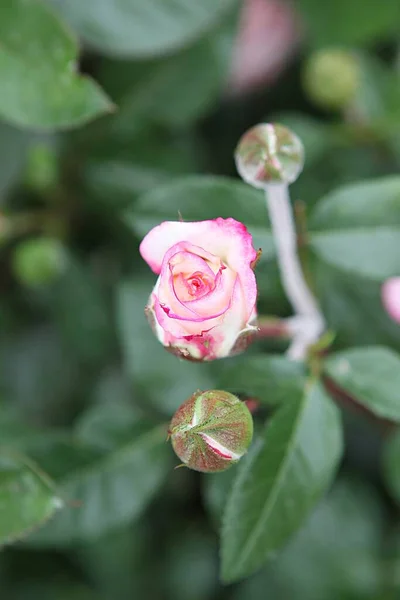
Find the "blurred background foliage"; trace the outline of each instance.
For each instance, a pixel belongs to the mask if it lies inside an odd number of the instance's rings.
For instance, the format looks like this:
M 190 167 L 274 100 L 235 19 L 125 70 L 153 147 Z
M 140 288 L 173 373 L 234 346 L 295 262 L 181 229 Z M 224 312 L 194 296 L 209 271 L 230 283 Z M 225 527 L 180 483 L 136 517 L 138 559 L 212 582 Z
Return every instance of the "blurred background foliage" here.
M 266 363 L 224 360 L 209 366 L 180 362 L 161 348 L 144 319 L 143 308 L 155 279 L 138 254 L 138 244 L 149 228 L 163 220 L 232 216 L 248 224 L 264 254 L 258 270 L 260 313 L 286 316 L 291 312 L 281 286 L 262 198 L 234 178 L 233 149 L 245 129 L 265 119 L 286 123 L 301 137 L 306 149 L 305 171 L 292 187 L 306 268 L 335 336 L 334 349 L 373 344 L 400 350 L 400 327 L 391 321 L 380 304 L 381 279 L 400 272 L 400 181 L 400 26 L 399 0 L 201 0 L 5 0 L 0 5 L 0 320 L 2 331 L 0 346 L 0 540 L 18 541 L 0 554 L 0 591 L 3 600 L 126 600 L 138 597 L 180 600 L 394 600 L 400 597 L 400 526 L 397 500 L 400 496 L 400 444 L 397 435 L 384 444 L 392 425 L 344 405 L 346 452 L 338 480 L 291 543 L 256 575 L 232 587 L 218 584 L 218 530 L 223 504 L 236 467 L 222 475 L 202 476 L 184 469 L 175 470 L 164 423 L 194 390 L 232 385 L 237 392 L 257 395 L 261 388 L 265 411 L 300 388 L 304 372 L 277 357 Z M 374 243 L 375 227 L 382 228 L 389 259 L 379 260 Z M 264 340 L 249 351 L 250 358 L 259 350 L 282 351 L 286 344 Z M 54 515 L 66 498 L 67 507 Z

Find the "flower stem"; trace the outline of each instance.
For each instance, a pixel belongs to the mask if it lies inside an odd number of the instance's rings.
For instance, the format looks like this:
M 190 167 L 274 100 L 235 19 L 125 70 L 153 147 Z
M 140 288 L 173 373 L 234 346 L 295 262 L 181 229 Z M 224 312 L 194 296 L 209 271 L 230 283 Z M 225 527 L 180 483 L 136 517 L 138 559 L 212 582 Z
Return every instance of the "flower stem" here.
M 306 357 L 309 346 L 317 341 L 325 326 L 325 322 L 315 299 L 308 287 L 303 274 L 297 250 L 297 238 L 292 208 L 290 202 L 288 184 L 279 184 L 267 185 L 265 190 L 267 205 L 275 241 L 277 255 L 283 286 L 295 313 L 294 317 L 287 321 L 287 325 L 292 336 L 292 342 L 288 350 L 288 356 L 296 360 L 302 360 Z

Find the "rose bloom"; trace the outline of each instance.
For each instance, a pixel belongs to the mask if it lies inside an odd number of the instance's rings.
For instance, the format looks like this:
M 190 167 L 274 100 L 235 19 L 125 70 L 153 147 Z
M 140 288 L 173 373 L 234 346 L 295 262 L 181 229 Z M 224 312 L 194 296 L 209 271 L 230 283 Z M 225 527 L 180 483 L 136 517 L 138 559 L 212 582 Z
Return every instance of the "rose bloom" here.
M 400 276 L 398 277 L 394 277 L 386 280 L 382 287 L 382 299 L 383 305 L 386 311 L 391 318 L 396 322 L 400 324 Z
M 257 287 L 253 268 L 257 255 L 252 243 L 252 237 L 243 224 L 231 218 L 196 222 L 165 222 L 154 228 L 146 235 L 140 246 L 141 255 L 155 273 L 159 276 L 150 298 L 146 311 L 149 321 L 160 342 L 178 356 L 191 360 L 211 360 L 227 356 L 244 349 L 255 331 Z
M 299 18 L 290 4 L 282 0 L 244 0 L 239 27 L 239 33 L 234 46 L 231 73 L 228 83 L 228 93 L 241 95 L 253 91 L 271 84 L 286 67 L 300 42 L 301 36 L 301 27 Z

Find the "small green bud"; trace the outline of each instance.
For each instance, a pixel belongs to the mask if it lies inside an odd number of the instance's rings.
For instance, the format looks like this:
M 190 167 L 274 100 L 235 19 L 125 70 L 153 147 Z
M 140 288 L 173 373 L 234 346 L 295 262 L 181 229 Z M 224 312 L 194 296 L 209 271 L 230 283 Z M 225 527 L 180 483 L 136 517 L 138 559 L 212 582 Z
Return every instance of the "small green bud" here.
M 253 420 L 248 407 L 235 396 L 227 392 L 218 390 L 194 393 L 176 412 L 171 422 L 169 432 L 174 450 L 185 465 L 194 470 L 204 472 L 216 472 L 225 470 L 240 460 L 247 450 L 251 442 L 253 434 Z
M 360 84 L 361 78 L 361 70 L 359 62 L 356 56 L 351 52 L 341 49 L 325 49 L 312 53 L 304 66 L 303 79 L 303 83 L 305 91 L 313 102 L 317 105 L 327 109 L 341 109 L 346 107 L 354 99 Z
M 30 287 L 35 287 L 51 283 L 58 276 L 64 272 L 68 262 L 67 250 L 59 240 L 51 238 L 40 237 L 29 239 L 18 244 L 14 252 L 12 263 L 14 274 L 21 283 Z
M 42 142 L 34 145 L 29 150 L 25 172 L 25 179 L 26 185 L 36 192 L 43 193 L 54 187 L 57 183 L 59 178 L 59 164 L 58 157 L 53 148 L 47 144 Z
M 266 123 L 257 125 L 245 133 L 240 140 L 235 152 L 235 161 L 238 172 L 244 181 L 257 188 L 264 188 L 270 184 L 290 184 L 296 180 L 303 168 L 304 162 L 304 148 L 300 139 L 289 129 L 283 125 Z

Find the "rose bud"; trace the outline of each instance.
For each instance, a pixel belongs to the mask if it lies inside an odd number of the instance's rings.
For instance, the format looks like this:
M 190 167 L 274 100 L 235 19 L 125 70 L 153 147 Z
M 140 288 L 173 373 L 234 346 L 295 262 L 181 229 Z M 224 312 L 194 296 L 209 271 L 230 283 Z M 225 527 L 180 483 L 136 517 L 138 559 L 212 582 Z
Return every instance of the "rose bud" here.
M 155 273 L 159 276 L 146 308 L 146 313 L 153 330 L 161 343 L 177 356 L 190 360 L 212 360 L 236 353 L 244 349 L 255 331 L 257 287 L 253 267 L 258 255 L 252 245 L 252 237 L 243 224 L 231 218 L 196 222 L 165 222 L 151 230 L 143 240 L 140 246 L 141 255 Z
M 400 277 L 394 277 L 385 281 L 382 287 L 382 299 L 383 305 L 386 311 L 391 318 L 391 319 L 400 324 Z
M 176 412 L 171 422 L 169 432 L 174 450 L 185 465 L 194 470 L 204 472 L 216 472 L 225 470 L 237 462 L 246 452 L 251 442 L 253 434 L 253 420 L 248 407 L 235 396 L 225 391 L 214 390 L 194 393 Z

